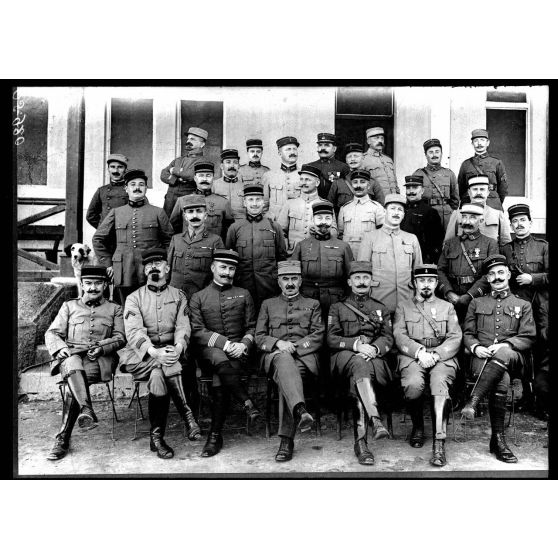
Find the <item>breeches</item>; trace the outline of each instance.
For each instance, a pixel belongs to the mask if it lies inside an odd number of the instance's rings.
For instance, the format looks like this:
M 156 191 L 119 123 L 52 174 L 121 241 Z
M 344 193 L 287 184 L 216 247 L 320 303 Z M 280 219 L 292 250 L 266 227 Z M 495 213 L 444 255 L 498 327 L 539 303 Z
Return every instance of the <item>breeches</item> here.
M 170 377 L 180 375 L 183 368 L 179 360 L 171 366 L 163 366 L 150 356 L 146 354 L 146 356 L 142 362 L 132 365 L 126 365 L 125 370 L 133 375 L 134 380 L 141 381 L 148 381 L 147 385 L 148 391 L 154 395 L 159 396 L 166 395 L 167 391 L 165 377 Z
M 505 371 L 500 381 L 496 385 L 493 391 L 499 393 L 503 393 L 507 394 L 511 382 L 510 378 L 510 374 L 506 371 Z M 478 376 L 483 366 L 485 359 L 481 359 L 474 356 L 472 361 L 471 368 L 472 373 L 475 380 Z M 495 354 L 500 358 L 499 351 Z M 517 358 L 519 359 L 518 353 L 515 353 Z M 517 361 L 514 362 L 517 364 Z
M 88 384 L 96 383 L 101 381 L 101 374 L 98 361 L 90 361 L 86 356 L 78 355 L 72 355 L 60 363 L 60 370 L 61 376 L 64 380 L 69 376 L 71 372 L 77 370 L 84 371 L 87 378 Z
M 360 379 L 365 378 L 369 378 L 374 381 L 383 386 L 385 386 L 391 381 L 391 373 L 385 361 L 381 358 L 377 358 L 367 361 L 356 353 L 355 352 L 346 365 L 343 371 L 344 374 L 351 379 L 351 386 Z
M 426 384 L 425 376 L 429 375 L 429 383 L 430 391 L 432 396 L 448 396 L 450 386 L 452 385 L 456 377 L 456 368 L 442 362 L 438 362 L 435 366 L 426 371 L 418 362 L 412 362 L 401 371 L 401 384 L 404 391 L 405 399 L 410 400 L 418 399 L 423 394 Z

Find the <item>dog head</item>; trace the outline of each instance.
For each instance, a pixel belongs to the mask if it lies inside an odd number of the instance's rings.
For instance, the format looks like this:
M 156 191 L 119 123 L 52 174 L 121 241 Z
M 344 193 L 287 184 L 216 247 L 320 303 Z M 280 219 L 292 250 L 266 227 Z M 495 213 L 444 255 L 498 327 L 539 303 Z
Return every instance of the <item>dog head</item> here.
M 65 250 L 66 254 L 71 257 L 73 263 L 80 263 L 86 260 L 90 254 L 91 250 L 86 244 L 79 243 L 75 243 L 70 246 L 66 247 Z

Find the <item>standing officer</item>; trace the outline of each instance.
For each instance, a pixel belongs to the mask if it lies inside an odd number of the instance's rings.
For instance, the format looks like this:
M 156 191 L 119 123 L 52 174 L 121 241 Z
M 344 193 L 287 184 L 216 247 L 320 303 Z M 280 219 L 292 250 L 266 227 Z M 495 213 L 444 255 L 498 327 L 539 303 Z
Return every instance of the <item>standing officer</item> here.
M 467 190 L 470 185 L 470 178 L 480 175 L 484 175 L 488 176 L 490 186 L 488 198 L 486 203 L 491 207 L 498 210 L 503 211 L 503 203 L 508 193 L 508 188 L 506 172 L 503 163 L 500 159 L 488 155 L 487 150 L 490 143 L 488 132 L 484 129 L 475 129 L 472 133 L 471 141 L 475 152 L 474 156 L 464 161 L 461 165 L 458 175 L 459 194 L 463 201 L 469 201 L 467 198 Z
M 487 202 L 489 191 L 488 177 L 485 175 L 479 175 L 469 179 L 469 196 L 472 202 L 479 203 L 484 206 L 483 214 L 483 218 L 480 222 L 479 227 L 482 234 L 496 240 L 501 248 L 511 241 L 510 226 L 502 211 L 489 206 Z M 445 235 L 445 241 L 461 234 L 460 225 L 460 212 L 456 209 L 452 214 Z
M 470 302 L 463 329 L 465 346 L 473 353 L 472 370 L 477 379 L 469 400 L 461 412 L 464 418 L 473 420 L 478 404 L 485 395 L 489 395 L 489 411 L 492 434 L 490 442 L 490 452 L 494 453 L 498 460 L 508 463 L 516 463 L 517 459 L 506 444 L 504 433 L 504 424 L 507 394 L 510 382 L 510 374 L 516 376 L 520 374 L 521 357 L 519 351 L 529 350 L 535 341 L 536 333 L 531 304 L 512 294 L 509 289 L 509 280 L 511 275 L 504 255 L 496 254 L 485 259 L 483 263 L 483 269 L 491 288 L 491 293 Z
M 263 144 L 261 139 L 249 139 L 246 141 L 246 145 L 248 160 L 248 164 L 240 165 L 238 174 L 240 179 L 244 184 L 246 186 L 250 186 L 256 183 L 262 183 L 263 174 L 271 169 L 261 163 L 261 159 L 263 152 Z
M 370 181 L 370 173 L 365 170 L 354 170 L 349 173 L 348 178 L 355 197 L 340 208 L 338 216 L 338 237 L 348 242 L 351 247 L 353 254 L 358 254 L 363 234 L 382 226 L 384 222 L 385 210 L 382 205 L 371 199 L 368 194 Z
M 170 216 L 177 199 L 181 196 L 194 192 L 196 188 L 194 181 L 194 165 L 197 159 L 203 156 L 203 149 L 208 138 L 208 132 L 202 128 L 190 127 L 186 135 L 185 156 L 175 159 L 166 167 L 161 171 L 160 180 L 169 185 L 165 199 L 163 208 L 168 217 Z
M 115 352 L 125 344 L 122 310 L 120 306 L 103 298 L 103 292 L 108 282 L 105 267 L 84 265 L 82 269 L 81 282 L 83 293 L 82 297 L 64 302 L 53 322 L 45 333 L 45 343 L 50 354 L 58 359 L 51 364 L 51 375 L 61 374 L 67 388 L 63 405 L 62 426 L 55 439 L 54 446 L 46 458 L 50 460 L 61 460 L 68 452 L 71 434 L 76 421 L 81 429 L 90 429 L 97 426 L 98 420 L 93 410 L 89 389 L 90 384 L 110 380 L 116 367 Z
M 190 313 L 193 339 L 196 344 L 200 357 L 202 373 L 208 373 L 213 377 L 212 390 L 212 415 L 210 431 L 201 455 L 208 458 L 215 455 L 221 450 L 223 443 L 222 432 L 230 393 L 243 404 L 250 421 L 261 416 L 240 380 L 241 375 L 246 366 L 246 359 L 253 346 L 256 317 L 252 298 L 248 290 L 232 285 L 239 258 L 238 253 L 232 250 L 214 250 L 211 268 L 213 279 L 210 285 L 193 295 L 190 301 Z
M 277 219 L 281 210 L 288 199 L 299 197 L 301 192 L 300 180 L 297 166 L 299 142 L 294 136 L 287 136 L 276 140 L 279 155 L 281 159 L 281 166 L 279 170 L 266 172 L 262 178 L 262 183 L 264 187 L 264 195 L 269 197 L 269 211 L 270 215 L 273 219 Z
M 393 331 L 398 351 L 398 369 L 401 375 L 401 383 L 412 420 L 413 426 L 409 444 L 416 449 L 424 445 L 423 395 L 425 388 L 425 376 L 428 375 L 431 397 L 431 412 L 433 432 L 432 456 L 430 463 L 434 466 L 443 467 L 446 463 L 445 449 L 446 429 L 451 405 L 449 391 L 456 377 L 458 362 L 456 356 L 461 346 L 462 334 L 454 308 L 450 303 L 436 297 L 434 293 L 438 282 L 437 266 L 433 264 L 424 264 L 414 268 L 414 282 L 416 293 L 413 300 L 400 303 L 396 311 Z
M 350 266 L 349 277 L 347 281 L 352 293 L 346 300 L 333 304 L 329 311 L 328 321 L 327 344 L 331 351 L 331 370 L 350 379 L 350 392 L 354 400 L 354 433 L 355 439 L 354 450 L 359 462 L 363 465 L 374 465 L 374 457 L 367 445 L 368 424 L 372 422 L 375 440 L 388 437 L 389 433 L 383 425 L 379 414 L 374 384 L 386 387 L 392 380 L 392 374 L 384 359 L 393 346 L 393 339 L 390 314 L 385 306 L 381 302 L 370 296 L 372 277 L 371 262 L 352 261 Z
M 124 177 L 129 200 L 127 205 L 112 209 L 100 225 L 93 237 L 93 246 L 101 264 L 107 266 L 107 274 L 114 281 L 115 291 L 122 306 L 128 294 L 146 281 L 141 260 L 141 252 L 146 249 L 157 247 L 168 248 L 173 232 L 166 213 L 160 208 L 149 204 L 146 199 L 147 177 L 142 169 L 128 170 Z
M 427 166 L 416 170 L 413 175 L 423 176 L 424 198 L 433 208 L 437 210 L 440 216 L 444 230 L 446 229 L 453 210 L 458 209 L 460 200 L 456 176 L 452 170 L 441 166 L 442 154 L 442 145 L 438 139 L 433 138 L 425 141 L 423 145 L 424 150 L 427 161 Z
M 214 176 L 214 163 L 207 161 L 200 161 L 194 164 L 194 179 L 196 186 L 195 194 L 201 195 L 205 196 L 207 214 L 206 227 L 208 232 L 218 235 L 224 240 L 226 236 L 226 232 L 228 227 L 233 220 L 232 210 L 228 201 L 223 195 L 216 194 L 212 191 L 212 187 Z M 189 195 L 178 198 L 171 214 L 170 221 L 176 233 L 182 232 L 183 222 L 183 215 L 184 203 Z
M 238 251 L 239 257 L 238 266 L 236 270 L 234 283 L 248 290 L 252 294 L 256 312 L 258 312 L 262 301 L 278 294 L 277 275 L 277 262 L 286 259 L 286 248 L 282 230 L 278 223 L 267 217 L 263 217 L 264 199 L 263 186 L 256 184 L 244 188 L 244 196 L 245 218 L 235 221 L 228 230 L 226 242 L 226 248 Z
M 279 449 L 275 457 L 276 462 L 291 461 L 294 447 L 294 437 L 298 426 L 303 431 L 309 430 L 314 422 L 312 416 L 306 411 L 302 378 L 307 372 L 317 376 L 319 372 L 318 353 L 322 345 L 324 329 L 319 302 L 315 300 L 303 297 L 299 293 L 301 282 L 301 266 L 299 261 L 283 261 L 278 263 L 278 282 L 282 295 L 263 301 L 256 327 L 256 342 L 261 354 L 260 363 L 267 375 L 271 376 L 278 386 L 280 394 L 280 417 L 279 436 L 281 440 Z
M 393 317 L 397 304 L 405 300 L 410 300 L 413 295 L 411 280 L 412 270 L 416 265 L 422 264 L 422 255 L 420 245 L 415 235 L 401 230 L 400 225 L 404 217 L 406 201 L 405 196 L 398 194 L 388 194 L 385 199 L 385 222 L 383 227 L 364 234 L 358 253 L 357 260 L 362 261 L 371 261 L 373 276 L 371 283 L 375 297 L 387 307 Z
M 397 182 L 395 167 L 393 160 L 382 152 L 385 144 L 384 131 L 383 127 L 373 127 L 366 130 L 367 141 L 369 148 L 364 156 L 361 167 L 370 171 L 372 178 L 379 183 L 385 195 L 392 193 L 399 193 L 400 191 Z
M 423 198 L 424 189 L 422 175 L 405 176 L 405 183 L 407 202 L 406 210 L 404 218 L 401 224 L 401 230 L 417 235 L 420 244 L 424 262 L 427 263 L 434 263 L 438 262 L 444 237 L 444 231 L 439 213 Z
M 337 140 L 334 134 L 322 132 L 317 135 L 317 148 L 319 159 L 308 164 L 319 169 L 321 173 L 321 179 L 318 188 L 318 195 L 322 198 L 326 200 L 333 181 L 344 176 L 349 172 L 349 168 L 347 164 L 340 161 L 335 158 L 335 154 L 337 149 Z
M 174 450 L 167 445 L 164 439 L 170 400 L 171 396 L 178 413 L 186 425 L 188 439 L 197 441 L 201 436 L 201 431 L 188 404 L 184 390 L 181 376 L 182 366 L 179 360 L 185 353 L 189 343 L 191 330 L 188 314 L 187 299 L 183 292 L 167 283 L 167 276 L 169 272 L 166 250 L 158 247 L 142 251 L 142 261 L 147 279 L 147 283 L 129 295 L 124 308 L 124 320 L 127 342 L 126 347 L 119 351 L 120 367 L 123 372 L 131 373 L 135 381 L 147 381 L 148 394 L 148 409 L 151 426 L 150 433 L 150 448 L 159 458 L 168 459 L 174 456 Z
M 445 241 L 438 264 L 438 291 L 445 299 L 455 306 L 459 322 L 463 323 L 468 306 L 471 300 L 484 295 L 490 289 L 482 270 L 482 261 L 488 257 L 498 253 L 498 246 L 495 240 L 481 234 L 478 226 L 484 210 L 483 205 L 476 203 L 464 203 L 460 209 L 462 234 Z
M 93 228 L 97 229 L 100 224 L 112 208 L 120 207 L 128 203 L 128 196 L 125 189 L 125 184 L 123 177 L 128 165 L 128 159 L 125 155 L 119 154 L 110 154 L 107 160 L 108 169 L 110 176 L 110 182 L 106 185 L 99 187 L 93 196 L 89 205 L 86 215 L 86 220 Z

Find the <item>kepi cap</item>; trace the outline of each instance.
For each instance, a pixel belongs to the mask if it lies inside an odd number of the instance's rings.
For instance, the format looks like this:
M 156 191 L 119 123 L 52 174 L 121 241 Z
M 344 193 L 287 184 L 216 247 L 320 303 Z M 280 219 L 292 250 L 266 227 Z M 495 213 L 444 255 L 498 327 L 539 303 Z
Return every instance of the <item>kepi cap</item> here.
M 527 204 L 515 204 L 510 206 L 508 210 L 508 214 L 510 221 L 514 217 L 518 215 L 527 215 L 531 220 L 530 209 Z
M 210 161 L 199 161 L 194 164 L 194 173 L 201 172 L 210 172 L 214 173 L 214 164 Z
M 475 202 L 463 203 L 460 209 L 461 214 L 467 213 L 466 214 L 480 215 L 480 216 L 484 215 L 484 207 L 482 204 Z
M 319 179 L 321 178 L 321 171 L 317 168 L 313 166 L 308 164 L 304 164 L 298 172 L 299 175 L 304 174 L 309 174 Z
M 301 275 L 302 271 L 301 266 L 301 262 L 297 260 L 288 260 L 286 261 L 282 261 L 278 262 L 278 275 L 292 275 L 296 274 Z
M 353 142 L 354 143 L 349 143 L 345 145 L 345 155 L 346 155 L 352 152 L 359 152 L 363 153 L 364 151 L 362 144 Z
M 156 247 L 157 248 L 152 248 L 142 251 L 141 255 L 142 257 L 142 264 L 145 265 L 150 262 L 163 260 L 167 262 L 167 252 L 164 248 Z
M 439 139 L 433 138 L 427 140 L 423 143 L 423 147 L 424 151 L 425 152 L 432 147 L 440 147 L 440 149 L 442 149 L 442 145 Z
M 415 266 L 413 273 L 415 278 L 420 277 L 424 277 L 429 276 L 438 277 L 437 268 L 437 264 L 423 264 Z
M 221 160 L 228 159 L 240 159 L 238 151 L 239 150 L 228 148 L 222 151 L 220 156 Z
M 182 200 L 182 210 L 183 210 L 201 207 L 206 207 L 205 195 L 195 194 L 190 194 L 185 196 Z
M 370 180 L 371 179 L 371 175 L 369 171 L 365 169 L 356 169 L 352 171 L 351 171 L 348 176 L 349 180 L 353 181 L 351 180 L 358 178 L 362 178 L 366 180 Z
M 468 179 L 468 187 L 482 185 L 490 186 L 489 178 L 487 175 L 483 174 L 479 174 Z
M 113 161 L 121 163 L 127 166 L 128 164 L 128 157 L 122 154 L 110 154 L 108 158 L 107 159 L 107 164 L 108 164 Z
M 81 268 L 81 279 L 87 278 L 108 280 L 106 272 L 107 268 L 104 266 L 98 266 L 86 264 Z
M 191 134 L 199 137 L 206 141 L 207 141 L 208 137 L 208 132 L 205 130 L 201 128 L 197 127 L 190 127 L 185 135 Z
M 324 200 L 314 203 L 312 207 L 313 215 L 322 214 L 334 214 L 334 208 L 332 203 Z
M 422 186 L 423 184 L 423 176 L 421 175 L 411 175 L 405 177 L 405 182 L 404 186 Z
M 482 266 L 483 274 L 487 274 L 490 269 L 495 266 L 499 265 L 503 265 L 507 266 L 507 260 L 505 256 L 500 254 L 494 254 L 489 256 L 482 262 Z
M 278 148 L 280 148 L 286 145 L 293 144 L 299 147 L 299 143 L 296 137 L 290 136 L 286 136 L 281 138 L 276 141 L 277 147 Z
M 383 128 L 381 127 L 372 127 L 366 130 L 366 138 L 378 135 L 384 135 L 385 133 Z
M 385 196 L 384 207 L 387 207 L 389 203 L 398 203 L 404 206 L 405 208 L 407 201 L 406 196 L 401 194 L 394 193 L 390 193 Z
M 220 261 L 225 262 L 231 264 L 238 265 L 239 259 L 239 255 L 237 251 L 226 249 L 215 249 L 213 252 L 213 261 Z
M 366 273 L 372 275 L 372 263 L 368 261 L 351 261 L 349 271 L 349 276 L 356 273 Z
M 246 148 L 259 148 L 263 149 L 263 143 L 261 139 L 248 139 L 246 142 Z
M 478 137 L 483 137 L 487 139 L 489 139 L 488 131 L 485 129 L 476 129 L 472 131 L 471 136 L 471 140 L 472 140 Z
M 335 135 L 334 134 L 322 132 L 317 135 L 317 141 L 318 143 L 325 142 L 336 144 L 337 140 Z
M 146 183 L 147 185 L 148 180 L 147 176 L 143 170 L 139 169 L 130 169 L 124 174 L 123 179 L 126 185 L 131 180 L 139 179 L 139 178 L 143 179 Z
M 243 191 L 243 195 L 244 197 L 254 195 L 259 195 L 263 196 L 264 192 L 263 185 L 259 184 L 255 184 L 244 187 Z

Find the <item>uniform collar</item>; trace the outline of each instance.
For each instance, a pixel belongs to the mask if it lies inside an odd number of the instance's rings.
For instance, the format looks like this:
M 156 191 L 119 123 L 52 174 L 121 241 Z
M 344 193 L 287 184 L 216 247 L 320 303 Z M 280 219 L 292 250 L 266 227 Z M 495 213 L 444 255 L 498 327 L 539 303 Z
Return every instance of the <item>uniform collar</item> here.
M 368 294 L 360 295 L 354 294 L 351 290 L 351 294 L 349 295 L 349 299 L 356 302 L 364 302 L 370 299 L 370 297 Z
M 261 167 L 261 162 L 259 161 L 257 162 L 249 161 L 248 165 L 253 168 L 257 168 Z
M 288 166 L 283 163 L 281 163 L 281 170 L 285 172 L 289 173 L 293 172 L 297 170 L 297 166 L 296 163 L 292 165 Z
M 517 238 L 515 239 L 518 244 L 522 245 L 526 244 L 531 241 L 533 237 L 532 236 L 530 233 L 527 237 L 521 239 Z
M 421 204 L 424 200 L 423 198 L 419 199 L 419 200 L 411 202 L 407 201 L 407 207 L 411 208 L 415 208 Z
M 287 296 L 282 293 L 280 295 L 283 300 L 289 302 L 293 302 L 299 299 L 300 297 L 300 292 L 293 296 Z
M 261 213 L 255 216 L 252 216 L 247 213 L 246 216 L 247 221 L 252 223 L 253 222 L 260 222 L 263 218 L 263 214 Z
M 327 157 L 321 157 L 320 155 L 319 161 L 322 163 L 324 163 L 328 164 L 332 163 L 334 158 L 334 155 Z
M 317 232 L 312 235 L 319 241 L 323 241 L 330 240 L 331 238 L 331 233 L 329 232 L 325 235 L 319 235 Z
M 463 240 L 468 240 L 466 239 L 474 240 L 478 239 L 480 236 L 481 235 L 480 230 L 475 231 L 477 232 L 471 233 L 464 233 L 459 237 Z
M 224 182 L 229 183 L 236 183 L 238 180 L 238 176 L 234 177 L 235 178 L 231 178 L 224 176 L 223 177 Z
M 421 296 L 420 293 L 417 292 L 414 297 L 416 301 L 424 303 L 430 303 L 434 302 L 435 298 L 435 296 L 430 297 L 430 299 L 426 299 Z
M 214 289 L 220 291 L 224 291 L 229 289 L 232 288 L 232 285 L 220 285 L 213 279 L 211 284 Z
M 509 288 L 499 291 L 492 290 L 491 292 L 491 296 L 496 299 L 502 299 L 506 298 L 510 295 L 510 291 Z
M 358 204 L 366 204 L 372 201 L 368 195 L 366 193 L 364 196 L 360 197 L 360 198 L 355 195 L 353 199 L 354 202 Z
M 129 200 L 128 202 L 131 207 L 141 207 L 146 204 L 146 199 L 144 198 L 142 199 L 137 201 L 133 201 Z
M 483 153 L 485 154 L 479 155 L 475 154 L 475 158 L 483 159 L 487 157 L 488 157 L 488 152 Z
M 188 151 L 187 150 L 186 157 L 191 158 L 199 157 L 199 156 L 203 155 L 203 149 L 201 148 L 195 148 Z
M 199 229 L 194 229 L 189 226 L 188 226 L 186 232 L 185 230 L 185 234 L 187 233 L 189 239 L 193 240 L 204 236 L 205 230 L 205 225 L 202 225 Z M 206 234 L 205 234 L 206 237 L 208 235 Z M 194 234 L 191 233 L 193 232 Z
M 433 171 L 435 171 L 440 170 L 441 166 L 441 163 L 435 164 L 427 163 L 427 169 Z
M 124 180 L 114 181 L 111 180 L 110 182 L 110 186 L 120 187 L 124 187 L 125 185 L 125 184 Z
M 211 195 L 212 194 L 212 190 L 211 188 L 205 189 L 198 189 L 200 188 L 196 189 L 196 193 L 200 195 L 207 196 Z
M 382 228 L 380 230 L 384 231 L 385 234 L 392 235 L 398 235 L 401 231 L 400 227 L 395 227 L 385 224 L 384 224 Z
M 85 294 L 83 298 L 81 299 L 84 304 L 89 307 L 97 307 L 101 305 L 104 301 L 104 298 L 102 297 L 99 299 L 95 301 L 93 300 L 84 300 L 85 296 Z
M 377 157 L 381 157 L 382 153 L 372 149 L 373 148 L 369 148 L 367 152 L 367 153 Z
M 311 194 L 301 192 L 300 197 L 302 199 L 306 201 L 312 201 L 319 198 L 319 194 L 318 194 L 317 190 L 312 193 L 309 193 Z
M 150 291 L 155 292 L 161 292 L 165 290 L 168 286 L 166 283 L 158 287 L 154 285 L 148 284 L 147 287 Z

